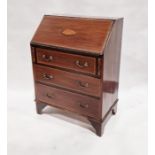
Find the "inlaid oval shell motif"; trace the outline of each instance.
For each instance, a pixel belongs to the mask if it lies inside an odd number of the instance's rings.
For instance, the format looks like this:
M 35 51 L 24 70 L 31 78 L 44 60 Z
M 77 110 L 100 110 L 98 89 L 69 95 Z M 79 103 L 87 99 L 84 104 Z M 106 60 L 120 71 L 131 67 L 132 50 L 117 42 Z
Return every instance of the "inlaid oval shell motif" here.
M 73 35 L 77 34 L 76 33 L 74 30 L 70 29 L 65 29 L 65 31 L 64 29 L 62 33 L 65 35 L 69 35 L 67 36 Z

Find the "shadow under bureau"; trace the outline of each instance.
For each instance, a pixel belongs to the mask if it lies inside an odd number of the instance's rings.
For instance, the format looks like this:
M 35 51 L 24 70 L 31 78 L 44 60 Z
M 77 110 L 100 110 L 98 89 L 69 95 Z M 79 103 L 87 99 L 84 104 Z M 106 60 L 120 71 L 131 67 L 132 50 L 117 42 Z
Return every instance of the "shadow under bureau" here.
M 101 136 L 104 126 L 111 115 L 116 113 L 118 98 L 119 74 L 121 45 L 123 18 L 113 19 L 105 19 L 87 18 L 73 17 L 57 16 L 45 15 L 42 20 L 30 43 L 33 66 L 35 89 L 35 97 L 37 113 L 41 114 L 42 109 L 47 105 L 53 106 L 59 108 L 73 112 L 83 116 L 87 118 L 95 129 L 98 136 Z

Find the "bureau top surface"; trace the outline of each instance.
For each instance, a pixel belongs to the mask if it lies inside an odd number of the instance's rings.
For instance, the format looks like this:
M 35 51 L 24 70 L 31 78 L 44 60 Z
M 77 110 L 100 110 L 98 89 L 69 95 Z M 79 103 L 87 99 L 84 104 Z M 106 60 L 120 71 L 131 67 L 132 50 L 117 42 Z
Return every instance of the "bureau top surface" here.
M 31 44 L 36 45 L 45 46 L 67 50 L 67 49 L 71 50 L 74 54 L 74 51 L 80 51 L 84 53 L 88 53 L 96 55 L 102 55 L 104 50 L 105 45 L 113 25 L 114 20 L 110 19 L 105 19 L 87 18 L 73 17 L 55 16 L 45 15 L 42 20 L 32 39 Z

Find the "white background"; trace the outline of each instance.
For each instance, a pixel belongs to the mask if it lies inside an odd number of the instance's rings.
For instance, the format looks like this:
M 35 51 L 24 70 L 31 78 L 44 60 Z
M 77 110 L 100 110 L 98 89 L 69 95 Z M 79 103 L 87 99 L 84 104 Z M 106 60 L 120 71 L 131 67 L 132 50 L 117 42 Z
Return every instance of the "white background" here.
M 28 154 L 47 155 L 76 154 L 84 155 L 88 154 L 92 155 L 96 154 L 121 155 L 135 155 L 139 154 L 143 155 L 147 155 L 147 0 L 130 0 L 126 1 L 122 0 L 117 1 L 107 0 L 95 0 L 97 1 L 89 0 L 70 1 L 68 0 L 45 0 L 47 1 L 31 0 L 24 1 L 16 0 L 12 0 L 8 2 L 8 155 L 21 155 Z M 95 16 L 118 17 L 124 17 L 124 24 L 123 41 L 121 63 L 119 100 L 118 114 L 109 121 L 105 129 L 105 134 L 100 138 L 95 135 L 91 130 L 93 130 L 88 123 L 79 121 L 82 118 L 72 119 L 66 116 L 71 114 L 67 114 L 63 115 L 63 111 L 56 111 L 55 109 L 47 108 L 45 114 L 38 116 L 35 112 L 35 105 L 33 101 L 34 97 L 31 59 L 29 43 L 34 32 L 44 14 L 61 14 L 74 15 Z

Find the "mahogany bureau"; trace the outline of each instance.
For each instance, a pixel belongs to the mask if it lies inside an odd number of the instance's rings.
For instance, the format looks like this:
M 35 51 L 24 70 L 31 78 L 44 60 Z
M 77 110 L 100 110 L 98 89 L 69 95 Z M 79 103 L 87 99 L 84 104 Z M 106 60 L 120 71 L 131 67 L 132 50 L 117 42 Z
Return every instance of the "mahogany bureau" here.
M 37 113 L 41 114 L 43 108 L 48 105 L 63 109 L 83 116 L 87 118 L 95 129 L 98 136 L 101 136 L 105 125 L 110 116 L 116 113 L 118 98 L 119 75 L 120 61 L 121 45 L 123 18 L 113 19 L 101 19 L 91 18 L 69 17 L 45 15 L 42 20 L 30 43 L 33 66 L 35 89 L 35 97 Z

